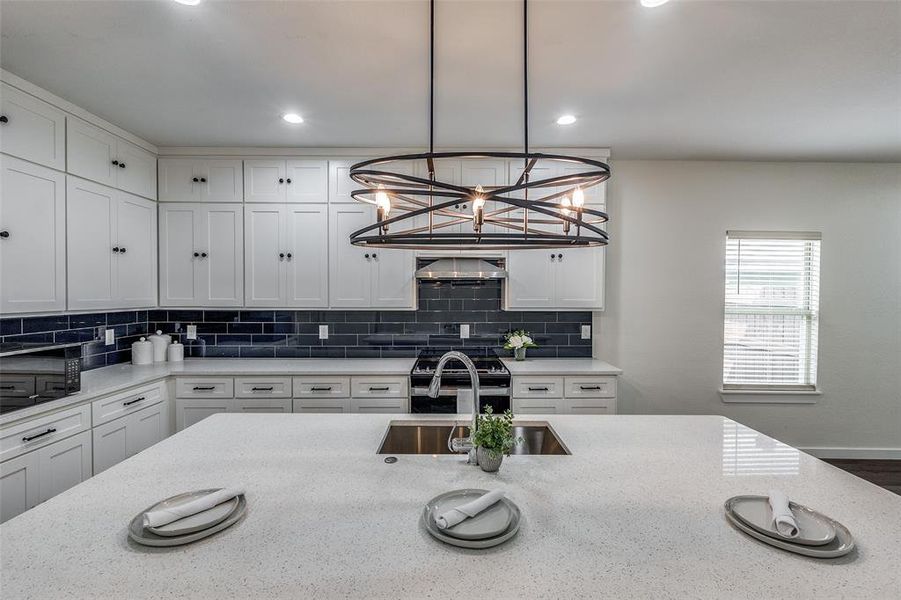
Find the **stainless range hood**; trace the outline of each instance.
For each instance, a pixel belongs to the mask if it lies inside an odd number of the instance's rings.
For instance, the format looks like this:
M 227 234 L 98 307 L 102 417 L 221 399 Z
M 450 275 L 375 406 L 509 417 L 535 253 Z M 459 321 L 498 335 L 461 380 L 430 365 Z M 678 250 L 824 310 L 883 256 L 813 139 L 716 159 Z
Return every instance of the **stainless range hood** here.
M 503 267 L 497 266 L 481 258 L 440 258 L 418 269 L 415 274 L 417 279 L 426 280 L 480 280 L 503 279 L 507 277 L 507 273 Z

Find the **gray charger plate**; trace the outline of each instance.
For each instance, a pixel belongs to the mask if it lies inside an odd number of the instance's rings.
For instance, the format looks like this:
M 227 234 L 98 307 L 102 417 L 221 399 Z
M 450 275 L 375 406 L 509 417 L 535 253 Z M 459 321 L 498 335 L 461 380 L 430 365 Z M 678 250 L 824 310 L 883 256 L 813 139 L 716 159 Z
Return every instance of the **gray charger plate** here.
M 438 529 L 445 535 L 461 539 L 474 540 L 485 539 L 501 535 L 508 529 L 513 517 L 513 510 L 508 502 L 503 498 L 474 517 L 468 518 L 454 526 L 446 529 Z M 477 489 L 462 489 L 442 494 L 429 501 L 429 520 L 437 525 L 437 517 L 444 512 L 477 499 L 484 495 L 488 491 Z
M 836 531 L 836 538 L 828 544 L 820 546 L 808 546 L 795 544 L 771 537 L 756 530 L 746 524 L 727 510 L 725 514 L 726 518 L 734 527 L 764 543 L 786 551 L 814 558 L 836 558 L 846 555 L 855 548 L 855 542 L 849 530 L 836 521 L 829 519 Z
M 235 497 L 196 514 L 187 516 L 165 525 L 154 527 L 146 527 L 147 531 L 160 536 L 175 537 L 189 534 L 209 528 L 225 520 L 237 509 L 239 503 L 238 498 Z M 184 493 L 172 497 L 160 502 L 150 509 L 153 510 L 177 506 L 200 498 L 223 488 L 215 488 Z
M 789 543 L 812 546 L 822 546 L 828 544 L 836 538 L 836 531 L 829 518 L 807 507 L 790 501 L 789 506 L 795 518 L 799 531 L 798 537 L 788 538 L 780 534 L 774 527 L 772 521 L 772 513 L 767 496 L 742 495 L 733 497 L 726 501 L 725 506 L 726 511 L 731 513 L 746 525 L 766 535 Z
M 421 516 L 421 520 L 428 533 L 437 539 L 447 544 L 463 548 L 474 549 L 487 549 L 505 543 L 518 533 L 521 521 L 521 512 L 516 504 L 506 498 L 501 501 L 508 503 L 512 511 L 512 518 L 509 526 L 503 533 L 497 536 L 484 539 L 472 540 L 456 538 L 448 535 L 438 528 L 430 514 L 430 503 L 425 506 Z M 476 491 L 484 492 L 484 490 L 460 490 L 456 492 L 465 491 L 471 492 Z
M 241 519 L 246 511 L 246 499 L 242 494 L 238 499 L 238 504 L 235 510 L 224 520 L 210 528 L 181 536 L 172 537 L 159 536 L 143 528 L 143 515 L 149 508 L 136 515 L 129 524 L 128 535 L 134 542 L 147 546 L 164 547 L 178 546 L 194 542 L 210 536 L 229 527 Z

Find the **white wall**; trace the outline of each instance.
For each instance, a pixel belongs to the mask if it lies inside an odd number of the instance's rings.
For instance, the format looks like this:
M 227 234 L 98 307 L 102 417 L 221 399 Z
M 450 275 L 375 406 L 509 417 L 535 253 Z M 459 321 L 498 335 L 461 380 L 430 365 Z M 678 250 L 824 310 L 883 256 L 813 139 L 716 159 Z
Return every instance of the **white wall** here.
M 893 448 L 901 459 L 901 164 L 876 164 L 614 161 L 608 191 L 611 243 L 608 249 L 607 310 L 596 315 L 595 355 L 624 369 L 619 395 L 621 413 L 723 414 L 791 444 L 808 448 Z M 729 229 L 758 230 L 810 230 L 822 232 L 819 385 L 823 392 L 816 404 L 724 404 L 720 397 L 722 358 L 725 232 Z

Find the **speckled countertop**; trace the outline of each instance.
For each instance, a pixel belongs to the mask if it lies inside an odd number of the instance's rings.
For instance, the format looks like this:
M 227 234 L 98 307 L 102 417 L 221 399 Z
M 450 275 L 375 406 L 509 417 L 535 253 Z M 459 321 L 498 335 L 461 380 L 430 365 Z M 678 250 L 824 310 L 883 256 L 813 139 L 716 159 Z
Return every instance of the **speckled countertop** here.
M 220 414 L 203 421 L 0 526 L 0 587 L 5 598 L 417 598 L 818 598 L 896 599 L 901 588 L 901 498 L 720 416 L 550 416 L 546 418 L 572 452 L 571 456 L 515 456 L 505 461 L 499 474 L 486 474 L 455 457 L 403 456 L 391 466 L 374 454 L 391 419 L 420 420 L 422 416 Z M 745 536 L 725 523 L 722 502 L 735 494 L 764 493 L 773 486 L 846 524 L 860 543 L 855 555 L 824 562 L 782 552 Z M 186 490 L 227 485 L 247 486 L 247 518 L 220 534 L 190 546 L 150 550 L 127 541 L 126 525 L 135 514 L 157 500 Z M 486 551 L 456 549 L 432 539 L 419 524 L 421 506 L 436 494 L 462 487 L 501 488 L 521 507 L 524 519 L 520 533 L 506 545 Z
M 508 358 L 503 358 L 503 363 L 513 375 L 620 375 L 622 370 L 604 361 L 591 358 L 551 358 L 529 359 L 518 361 Z

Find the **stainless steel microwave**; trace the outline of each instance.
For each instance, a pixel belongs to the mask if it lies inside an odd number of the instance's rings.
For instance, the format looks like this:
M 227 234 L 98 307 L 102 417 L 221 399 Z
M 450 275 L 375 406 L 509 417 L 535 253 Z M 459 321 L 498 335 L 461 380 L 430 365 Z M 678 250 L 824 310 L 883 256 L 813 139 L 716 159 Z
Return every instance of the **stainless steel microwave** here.
M 81 391 L 81 364 L 82 348 L 80 343 L 53 346 L 28 344 L 0 344 L 0 414 L 4 414 L 55 400 Z

